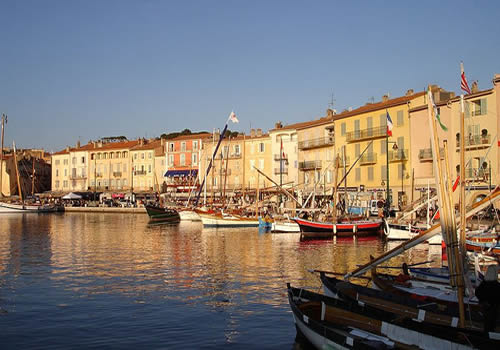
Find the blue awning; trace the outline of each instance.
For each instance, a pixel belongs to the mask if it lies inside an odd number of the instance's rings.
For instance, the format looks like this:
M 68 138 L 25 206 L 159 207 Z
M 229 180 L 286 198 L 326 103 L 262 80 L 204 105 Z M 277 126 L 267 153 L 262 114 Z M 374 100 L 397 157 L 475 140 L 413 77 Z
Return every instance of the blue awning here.
M 198 171 L 197 169 L 193 169 L 191 170 L 169 170 L 163 175 L 166 177 L 172 177 L 179 176 L 183 177 L 192 176 L 197 176 Z

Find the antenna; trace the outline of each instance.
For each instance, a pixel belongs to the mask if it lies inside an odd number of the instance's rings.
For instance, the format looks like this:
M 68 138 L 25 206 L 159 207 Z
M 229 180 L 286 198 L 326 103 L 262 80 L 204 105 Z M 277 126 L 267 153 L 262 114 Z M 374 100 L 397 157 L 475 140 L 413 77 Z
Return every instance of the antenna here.
M 375 102 L 375 100 L 374 96 L 371 96 L 369 99 L 370 102 L 373 103 Z
M 331 99 L 329 103 L 328 102 L 328 107 L 333 110 L 334 108 L 334 107 L 336 100 L 334 97 L 334 92 L 332 92 L 331 97 Z

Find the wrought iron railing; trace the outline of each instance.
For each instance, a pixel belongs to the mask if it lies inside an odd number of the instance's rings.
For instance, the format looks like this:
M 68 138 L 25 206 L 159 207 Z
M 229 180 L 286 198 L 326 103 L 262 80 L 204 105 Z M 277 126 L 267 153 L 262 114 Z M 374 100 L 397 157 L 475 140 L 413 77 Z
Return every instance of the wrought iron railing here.
M 359 130 L 350 131 L 346 133 L 346 138 L 347 142 L 353 142 L 370 139 L 375 138 L 385 137 L 387 133 L 387 128 L 386 126 L 382 126 L 380 127 L 370 128 Z
M 302 150 L 326 146 L 335 144 L 334 143 L 334 137 L 332 136 L 329 136 L 325 137 L 308 140 L 300 141 L 298 144 L 298 148 Z

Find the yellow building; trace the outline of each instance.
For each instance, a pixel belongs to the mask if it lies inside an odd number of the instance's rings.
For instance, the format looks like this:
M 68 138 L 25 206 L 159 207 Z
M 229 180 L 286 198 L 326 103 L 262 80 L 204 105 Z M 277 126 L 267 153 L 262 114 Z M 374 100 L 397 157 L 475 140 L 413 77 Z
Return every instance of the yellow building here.
M 269 134 L 263 134 L 261 129 L 252 130 L 252 129 L 249 136 L 246 136 L 244 140 L 245 149 L 244 166 L 244 182 L 246 190 L 256 190 L 258 186 L 260 190 L 274 185 L 270 181 L 256 171 L 255 167 L 271 178 L 274 170 L 273 165 L 272 140 Z
M 138 144 L 130 149 L 130 154 L 131 152 L 133 170 L 131 184 L 134 191 L 159 191 L 159 186 L 162 182 L 163 176 L 161 178 L 157 176 L 155 165 L 155 156 L 156 152 L 160 152 L 164 145 L 161 140 L 150 140 L 140 139 Z
M 464 121 L 465 133 L 465 178 L 467 185 L 466 197 L 468 205 L 483 198 L 489 191 L 500 183 L 499 172 L 499 158 L 500 154 L 498 140 L 500 104 L 500 75 L 496 74 L 493 80 L 494 88 L 486 90 L 479 91 L 476 85 L 472 85 L 472 94 L 464 97 L 465 115 Z M 427 103 L 413 107 L 410 111 L 411 135 L 411 168 L 415 170 L 415 185 L 417 189 L 425 190 L 428 184 L 435 189 L 435 177 L 433 171 L 433 160 L 431 148 Z M 460 97 L 444 96 L 448 98 L 440 98 L 439 94 L 433 89 L 433 95 L 442 122 L 448 130 L 443 130 L 438 126 L 438 135 L 441 142 L 447 140 L 451 175 L 454 181 L 459 174 L 460 168 L 460 158 L 459 145 L 461 109 L 460 104 Z M 444 159 L 444 148 L 442 142 L 440 146 L 441 159 Z M 458 203 L 459 194 L 457 190 L 454 194 L 454 202 Z
M 283 126 L 279 121 L 272 130 L 269 130 L 269 134 L 271 138 L 271 150 L 273 167 L 272 176 L 273 180 L 277 183 L 290 188 L 299 183 L 298 164 L 298 137 L 296 128 L 302 125 L 304 123 L 299 123 Z
M 410 143 L 410 134 L 409 111 L 412 107 L 423 104 L 425 92 L 416 93 L 412 90 L 408 90 L 405 96 L 391 99 L 387 96 L 383 96 L 382 101 L 375 103 L 369 103 L 354 110 L 344 112 L 334 116 L 335 144 L 336 153 L 341 157 L 341 166 L 346 163 L 346 169 L 350 168 L 362 153 L 358 161 L 346 178 L 347 190 L 367 192 L 372 199 L 385 198 L 388 184 L 390 188 L 391 205 L 395 207 L 406 204 L 408 200 L 408 191 L 411 184 L 411 162 L 409 149 Z M 388 123 L 387 114 L 392 121 L 392 135 L 387 137 Z M 343 174 L 343 169 L 339 174 L 340 179 Z M 339 190 L 343 191 L 343 184 Z M 389 183 L 386 175 L 389 174 Z
M 299 187 L 302 191 L 302 196 L 306 196 L 313 192 L 317 194 L 326 194 L 327 190 L 332 188 L 333 184 L 333 179 L 334 163 L 333 165 L 335 140 L 334 138 L 333 119 L 335 115 L 332 110 L 328 110 L 326 116 L 316 120 L 302 123 L 296 126 L 298 141 L 298 153 Z

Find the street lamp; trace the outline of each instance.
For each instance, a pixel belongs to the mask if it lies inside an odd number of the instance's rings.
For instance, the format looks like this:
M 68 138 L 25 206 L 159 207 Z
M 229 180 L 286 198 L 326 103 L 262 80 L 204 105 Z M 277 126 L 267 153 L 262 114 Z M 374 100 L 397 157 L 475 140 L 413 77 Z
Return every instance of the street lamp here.
M 389 172 L 389 151 L 388 147 L 389 143 L 393 144 L 392 150 L 397 150 L 398 148 L 397 143 L 393 141 L 388 141 L 388 136 L 386 136 L 386 172 L 387 182 L 386 203 L 385 202 L 386 209 L 386 214 L 387 218 L 389 216 L 390 204 L 390 197 L 389 193 L 390 189 Z

